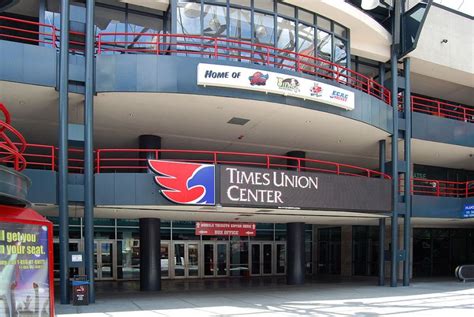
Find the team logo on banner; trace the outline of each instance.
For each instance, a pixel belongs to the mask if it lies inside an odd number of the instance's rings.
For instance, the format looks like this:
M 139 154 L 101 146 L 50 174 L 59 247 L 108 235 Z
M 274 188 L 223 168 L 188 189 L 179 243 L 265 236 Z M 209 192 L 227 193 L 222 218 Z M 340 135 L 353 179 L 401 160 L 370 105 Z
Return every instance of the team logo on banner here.
M 250 85 L 253 86 L 255 85 L 260 86 L 265 86 L 268 79 L 269 79 L 269 75 L 268 74 L 264 74 L 261 72 L 258 71 L 253 74 L 253 75 L 249 77 Z
M 155 177 L 155 182 L 162 188 L 161 193 L 167 199 L 177 204 L 182 204 L 215 205 L 215 166 L 207 164 L 190 163 L 160 160 L 148 160 L 149 167 L 154 172 L 159 175 Z
M 296 93 L 300 92 L 299 85 L 300 87 L 300 84 L 298 80 L 294 78 L 287 78 L 277 77 L 277 84 L 278 88 L 284 90 Z
M 320 84 L 318 83 L 314 83 L 312 89 L 311 87 L 310 92 L 311 96 L 316 97 L 321 97 L 323 95 L 322 92 L 323 90 Z

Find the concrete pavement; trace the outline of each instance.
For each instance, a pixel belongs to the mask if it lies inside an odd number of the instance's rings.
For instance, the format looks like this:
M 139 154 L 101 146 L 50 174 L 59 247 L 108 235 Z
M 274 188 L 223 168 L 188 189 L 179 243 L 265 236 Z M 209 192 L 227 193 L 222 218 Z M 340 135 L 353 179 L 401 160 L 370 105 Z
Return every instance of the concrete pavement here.
M 312 283 L 301 286 L 276 285 L 268 287 L 233 289 L 218 289 L 191 291 L 174 291 L 154 293 L 116 293 L 102 294 L 93 305 L 79 307 L 68 305 L 56 305 L 57 315 L 63 317 L 107 317 L 190 316 L 194 317 L 209 316 L 256 316 L 260 317 L 299 316 L 351 316 L 364 317 L 387 316 L 430 316 L 474 317 L 474 283 L 461 283 L 453 281 L 436 281 L 434 282 L 417 282 L 408 287 L 399 287 L 395 288 L 375 286 L 371 283 L 358 282 L 338 283 Z

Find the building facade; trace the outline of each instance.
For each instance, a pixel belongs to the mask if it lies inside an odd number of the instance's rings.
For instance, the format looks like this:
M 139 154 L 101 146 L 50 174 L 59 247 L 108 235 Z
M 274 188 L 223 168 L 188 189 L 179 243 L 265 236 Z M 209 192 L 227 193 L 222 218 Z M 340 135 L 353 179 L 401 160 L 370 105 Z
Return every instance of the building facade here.
M 14 125 L 27 139 L 25 174 L 33 181 L 28 198 L 33 207 L 55 223 L 55 277 L 60 281 L 61 301 L 68 302 L 67 280 L 77 274 L 94 274 L 95 284 L 103 280 L 139 280 L 143 291 L 160 289 L 160 279 L 222 278 L 250 278 L 260 276 L 286 276 L 290 285 L 323 275 L 350 276 L 378 276 L 380 285 L 390 276 L 393 287 L 401 278 L 406 286 L 410 278 L 450 276 L 458 265 L 474 263 L 474 98 L 473 17 L 430 2 L 400 1 L 401 45 L 392 37 L 396 4 L 364 12 L 356 1 L 254 0 L 99 0 L 95 1 L 15 0 L 0 2 L 0 102 L 11 110 Z M 85 265 L 74 268 L 67 257 L 71 251 L 84 253 Z

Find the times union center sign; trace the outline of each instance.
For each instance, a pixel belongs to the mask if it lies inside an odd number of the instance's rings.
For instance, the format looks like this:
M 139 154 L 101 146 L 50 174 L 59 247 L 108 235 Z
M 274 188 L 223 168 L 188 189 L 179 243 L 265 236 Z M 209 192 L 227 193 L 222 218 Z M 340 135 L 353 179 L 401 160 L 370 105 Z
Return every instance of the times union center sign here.
M 251 207 L 322 210 L 336 210 L 370 212 L 389 212 L 391 208 L 391 180 L 364 177 L 336 175 L 334 174 L 265 169 L 236 166 L 219 166 L 219 199 L 222 206 Z

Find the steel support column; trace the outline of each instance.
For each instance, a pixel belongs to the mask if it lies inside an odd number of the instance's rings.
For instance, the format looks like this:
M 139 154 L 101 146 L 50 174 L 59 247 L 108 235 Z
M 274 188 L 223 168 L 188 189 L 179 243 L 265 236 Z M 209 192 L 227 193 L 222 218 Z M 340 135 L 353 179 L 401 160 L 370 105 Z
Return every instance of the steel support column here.
M 384 286 L 385 284 L 385 229 L 386 223 L 385 218 L 380 218 L 379 221 L 379 260 L 378 258 L 379 264 L 379 277 L 378 286 Z M 386 153 L 386 140 L 379 140 L 379 169 L 381 173 L 385 173 Z
M 404 101 L 404 109 L 406 126 L 405 135 L 405 148 L 404 146 L 406 170 L 404 183 L 405 193 L 405 205 L 404 228 L 404 247 L 405 257 L 403 269 L 403 286 L 408 286 L 410 279 L 410 256 L 411 234 L 411 97 L 410 74 L 410 58 L 404 58 L 404 76 L 405 80 Z
M 59 69 L 59 129 L 58 133 L 59 137 L 58 143 L 59 147 L 58 154 L 59 163 L 58 168 L 58 189 L 59 219 L 60 267 L 60 300 L 61 304 L 69 304 L 70 300 L 69 293 L 69 269 L 68 264 L 69 242 L 69 225 L 68 202 L 68 105 L 69 57 L 69 0 L 61 0 L 61 17 Z
M 394 2 L 393 27 L 392 37 L 393 41 L 391 48 L 391 88 L 392 121 L 392 145 L 391 149 L 392 159 L 392 204 L 391 239 L 391 287 L 396 287 L 398 278 L 398 210 L 399 196 L 398 187 L 399 189 L 398 172 L 398 147 L 399 125 L 398 102 L 398 51 L 400 40 L 400 12 L 401 8 L 400 4 L 400 0 Z
M 89 302 L 94 304 L 95 300 L 94 275 L 94 190 L 94 167 L 93 136 L 93 107 L 94 85 L 94 49 L 95 45 L 94 22 L 94 0 L 87 0 L 86 5 L 86 50 L 85 89 L 84 121 L 85 131 L 84 154 L 84 239 L 85 243 L 84 247 L 85 257 L 85 271 L 90 283 L 89 290 Z

